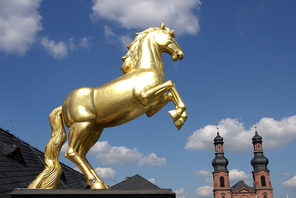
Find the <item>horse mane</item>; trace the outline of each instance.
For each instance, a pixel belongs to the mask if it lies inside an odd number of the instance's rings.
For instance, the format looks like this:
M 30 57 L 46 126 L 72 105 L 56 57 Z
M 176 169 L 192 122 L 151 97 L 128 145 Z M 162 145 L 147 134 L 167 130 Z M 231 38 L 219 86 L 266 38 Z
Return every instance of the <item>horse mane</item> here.
M 159 29 L 159 27 L 154 27 L 156 28 L 149 28 L 141 32 L 136 34 L 137 35 L 134 39 L 128 46 L 127 48 L 129 49 L 127 53 L 122 57 L 122 59 L 124 62 L 121 67 L 121 71 L 122 70 L 124 74 L 129 72 L 135 65 L 138 59 L 138 50 L 147 34 L 155 30 Z

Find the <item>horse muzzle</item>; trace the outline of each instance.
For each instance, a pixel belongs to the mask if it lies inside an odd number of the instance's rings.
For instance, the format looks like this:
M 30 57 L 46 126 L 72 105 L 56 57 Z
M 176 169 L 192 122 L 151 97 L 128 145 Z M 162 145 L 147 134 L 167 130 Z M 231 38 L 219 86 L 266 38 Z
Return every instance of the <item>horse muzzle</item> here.
M 177 61 L 179 57 L 179 60 L 182 60 L 184 56 L 184 55 L 183 51 L 176 51 L 173 55 L 172 57 L 173 61 Z

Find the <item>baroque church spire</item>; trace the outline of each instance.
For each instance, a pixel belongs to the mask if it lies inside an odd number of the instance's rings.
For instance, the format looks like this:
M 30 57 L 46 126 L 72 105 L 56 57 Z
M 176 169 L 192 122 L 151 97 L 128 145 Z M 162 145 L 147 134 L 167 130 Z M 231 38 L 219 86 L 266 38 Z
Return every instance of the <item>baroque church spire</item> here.
M 214 139 L 215 153 L 215 157 L 212 162 L 212 166 L 214 167 L 214 172 L 212 172 L 213 176 L 214 185 L 213 190 L 214 198 L 231 198 L 231 190 L 229 180 L 229 172 L 227 168 L 228 162 L 227 158 L 224 156 L 223 143 L 223 139 L 220 135 L 219 133 L 219 129 L 217 126 L 217 135 Z
M 223 139 L 220 135 L 219 133 L 219 129 L 217 126 L 217 135 L 214 139 L 215 151 L 215 157 L 212 162 L 212 166 L 214 167 L 214 172 L 218 172 L 223 171 L 228 173 L 227 165 L 229 164 L 228 159 L 224 156 L 223 143 Z
M 269 171 L 267 167 L 269 160 L 264 156 L 263 151 L 262 142 L 262 137 L 259 135 L 257 130 L 255 126 L 255 134 L 252 139 L 252 141 L 254 149 L 254 156 L 252 160 L 251 159 L 251 163 L 253 167 L 254 172 L 257 172 L 262 170 L 265 171 Z
M 253 145 L 254 149 L 254 156 L 252 160 L 251 159 L 251 163 L 253 167 L 253 173 L 252 171 L 254 181 L 254 185 L 255 193 L 258 198 L 273 198 L 273 190 L 270 179 L 269 171 L 267 167 L 269 160 L 264 156 L 263 152 L 262 141 L 263 143 L 262 138 L 258 133 L 258 132 L 255 126 L 255 134 L 252 140 Z

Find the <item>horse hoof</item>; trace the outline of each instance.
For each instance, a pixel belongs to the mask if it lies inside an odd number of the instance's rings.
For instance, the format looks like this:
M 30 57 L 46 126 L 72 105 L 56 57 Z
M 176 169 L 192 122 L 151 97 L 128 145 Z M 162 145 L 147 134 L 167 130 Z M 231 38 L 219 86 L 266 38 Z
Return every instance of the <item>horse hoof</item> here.
M 187 112 L 185 111 L 184 111 L 181 116 L 183 118 L 186 120 L 188 116 Z
M 168 112 L 169 114 L 172 118 L 174 122 L 178 120 L 179 119 L 181 115 L 178 111 L 178 109 L 174 109 L 176 110 L 172 110 Z
M 103 184 L 105 185 L 105 189 L 110 189 L 110 186 L 107 184 Z
M 110 189 L 110 186 L 106 184 L 102 183 L 104 182 L 97 181 L 99 182 L 96 182 L 91 185 L 91 189 Z
M 183 120 L 183 124 L 184 124 L 188 117 L 188 115 L 186 111 L 184 111 L 181 116 L 181 117 Z
M 181 118 L 176 121 L 174 123 L 177 129 L 180 130 L 184 123 L 184 119 L 182 118 Z

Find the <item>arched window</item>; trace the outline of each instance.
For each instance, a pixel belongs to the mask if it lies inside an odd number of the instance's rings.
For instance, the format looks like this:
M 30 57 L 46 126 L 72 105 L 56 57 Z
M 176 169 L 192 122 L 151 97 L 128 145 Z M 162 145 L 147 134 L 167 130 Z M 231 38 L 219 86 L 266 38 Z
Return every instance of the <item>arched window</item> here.
M 225 186 L 224 181 L 224 177 L 222 175 L 220 178 L 220 187 L 224 187 Z
M 259 143 L 257 146 L 258 150 L 261 150 L 260 145 Z
M 261 186 L 266 186 L 265 176 L 261 176 Z
M 264 195 L 264 198 L 267 198 L 267 195 Z

